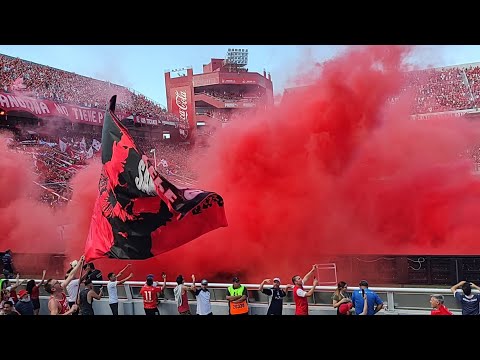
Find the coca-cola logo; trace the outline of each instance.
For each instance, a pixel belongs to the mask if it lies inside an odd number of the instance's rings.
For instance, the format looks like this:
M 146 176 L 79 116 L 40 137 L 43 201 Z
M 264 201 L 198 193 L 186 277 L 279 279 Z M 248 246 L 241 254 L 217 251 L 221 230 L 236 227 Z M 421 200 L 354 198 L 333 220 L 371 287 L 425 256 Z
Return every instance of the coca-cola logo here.
M 175 90 L 175 102 L 178 107 L 179 111 L 179 133 L 185 140 L 188 136 L 189 127 L 188 118 L 188 105 L 187 92 L 183 90 Z
M 180 91 L 176 90 L 175 94 L 176 98 L 176 103 L 180 110 L 185 111 L 188 109 L 187 99 L 187 95 L 186 91 Z

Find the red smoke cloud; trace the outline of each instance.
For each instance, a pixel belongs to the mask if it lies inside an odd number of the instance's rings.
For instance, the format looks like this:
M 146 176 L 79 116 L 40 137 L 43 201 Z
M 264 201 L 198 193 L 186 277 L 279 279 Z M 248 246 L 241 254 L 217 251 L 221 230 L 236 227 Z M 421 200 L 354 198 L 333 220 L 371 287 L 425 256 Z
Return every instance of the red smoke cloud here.
M 451 118 L 423 121 L 409 120 L 411 98 L 404 94 L 392 105 L 390 99 L 399 96 L 402 85 L 402 61 L 411 49 L 404 47 L 365 47 L 352 49 L 321 66 L 313 66 L 309 78 L 316 78 L 314 85 L 284 100 L 281 106 L 255 118 L 234 121 L 220 131 L 206 157 L 198 160 L 201 188 L 214 190 L 224 197 L 229 227 L 220 229 L 154 259 L 132 262 L 136 279 L 150 273 L 158 275 L 165 270 L 171 281 L 179 272 L 188 278 L 192 272 L 199 277 L 210 277 L 210 281 L 227 279 L 234 273 L 241 274 L 243 282 L 252 282 L 278 275 L 286 280 L 296 273 L 303 275 L 315 263 L 328 256 L 350 254 L 471 254 L 480 252 L 477 242 L 480 232 L 477 217 L 480 212 L 480 182 L 471 173 L 472 161 L 460 159 L 457 155 L 480 141 L 480 127 L 463 119 Z M 84 243 L 97 190 L 100 168 L 98 164 L 75 177 L 73 199 L 66 213 L 71 225 L 68 237 L 72 256 L 79 256 Z M 127 261 L 103 260 L 96 265 L 105 273 L 120 270 Z
M 98 192 L 98 184 L 102 165 L 99 158 L 94 158 L 86 168 L 76 174 L 72 180 L 71 184 L 74 190 L 71 200 L 68 205 L 67 212 L 69 222 L 65 230 L 66 236 L 69 240 L 66 244 L 66 249 L 70 260 L 78 259 L 83 252 L 85 247 L 85 243 L 90 225 L 91 216 Z
M 411 99 L 406 94 L 392 106 L 389 100 L 398 95 L 402 84 L 402 61 L 411 49 L 403 47 L 368 47 L 349 51 L 308 75 L 318 78 L 313 86 L 288 99 L 277 109 L 243 122 L 237 121 L 224 128 L 199 167 L 201 187 L 213 189 L 224 196 L 229 227 L 214 232 L 151 261 L 164 269 L 189 276 L 192 271 L 199 276 L 226 275 L 240 273 L 251 282 L 278 275 L 286 279 L 297 273 L 304 274 L 313 264 L 330 255 L 363 254 L 470 254 L 480 252 L 476 240 L 480 235 L 480 226 L 475 218 L 480 211 L 480 182 L 471 174 L 472 162 L 459 159 L 458 153 L 480 141 L 480 127 L 464 120 L 447 118 L 427 121 L 414 121 L 409 118 Z
M 90 215 L 95 199 L 101 165 L 97 162 L 91 164 L 83 171 L 77 174 L 73 180 L 74 194 L 68 206 L 61 206 L 53 209 L 46 204 L 33 200 L 39 198 L 41 188 L 33 182 L 40 182 L 34 172 L 33 159 L 30 155 L 8 150 L 6 139 L 12 135 L 7 133 L 0 136 L 0 212 L 0 228 L 2 232 L 0 239 L 0 252 L 10 248 L 14 254 L 35 254 L 31 256 L 14 256 L 14 262 L 18 271 L 32 275 L 32 271 L 39 273 L 45 268 L 49 271 L 47 275 L 57 270 L 57 263 L 47 256 L 40 256 L 40 254 L 62 254 L 66 253 L 77 256 L 83 252 L 83 246 L 90 220 Z M 58 277 L 63 274 L 54 274 Z
M 56 214 L 45 204 L 32 201 L 32 198 L 38 196 L 39 187 L 32 182 L 37 179 L 33 173 L 32 158 L 24 154 L 8 151 L 6 139 L 8 135 L 3 134 L 0 138 L 0 228 L 2 232 L 0 239 L 0 251 L 10 248 L 14 251 L 21 252 L 42 253 L 46 248 L 52 252 L 62 251 L 64 247 L 57 234 L 57 225 L 61 223 L 61 214 Z

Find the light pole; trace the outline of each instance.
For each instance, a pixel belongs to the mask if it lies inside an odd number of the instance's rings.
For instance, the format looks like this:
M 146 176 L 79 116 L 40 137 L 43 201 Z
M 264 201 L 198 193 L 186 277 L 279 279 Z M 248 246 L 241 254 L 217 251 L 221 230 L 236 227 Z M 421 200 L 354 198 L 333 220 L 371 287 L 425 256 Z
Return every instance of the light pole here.
M 154 159 L 154 164 L 155 170 L 157 170 L 157 166 L 156 155 L 156 149 L 151 149 L 150 152 L 153 153 Z

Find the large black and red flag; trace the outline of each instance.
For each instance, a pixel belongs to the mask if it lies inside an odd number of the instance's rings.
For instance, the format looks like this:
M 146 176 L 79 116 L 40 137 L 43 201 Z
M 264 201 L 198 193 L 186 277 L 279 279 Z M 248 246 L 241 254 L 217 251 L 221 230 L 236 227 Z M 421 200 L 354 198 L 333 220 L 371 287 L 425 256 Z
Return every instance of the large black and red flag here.
M 122 259 L 146 259 L 160 254 L 180 246 L 208 232 L 227 225 L 222 197 L 216 193 L 202 190 L 178 188 L 158 173 L 147 158 L 136 145 L 127 130 L 121 123 L 114 113 L 115 109 L 116 95 L 110 99 L 110 105 L 105 114 L 102 133 L 102 161 L 103 165 L 99 183 L 99 194 L 94 207 L 85 250 L 86 261 L 107 257 Z

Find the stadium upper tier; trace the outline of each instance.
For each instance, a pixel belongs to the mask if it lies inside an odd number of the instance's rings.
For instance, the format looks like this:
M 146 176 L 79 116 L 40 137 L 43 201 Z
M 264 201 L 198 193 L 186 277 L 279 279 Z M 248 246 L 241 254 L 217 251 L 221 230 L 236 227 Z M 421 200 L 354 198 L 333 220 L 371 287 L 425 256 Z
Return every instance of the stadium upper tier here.
M 122 111 L 135 113 L 146 117 L 155 118 L 166 112 L 165 108 L 155 103 L 141 94 L 135 92 L 125 87 L 54 68 L 0 54 L 0 90 L 5 92 L 24 91 L 33 97 L 46 99 L 58 102 L 91 107 L 104 108 L 112 94 L 117 94 L 117 108 Z
M 413 98 L 411 114 L 425 114 L 474 109 L 478 107 L 480 100 L 480 63 L 470 63 L 472 64 L 458 65 L 449 67 L 410 71 L 404 73 L 404 80 L 400 89 L 400 93 L 406 93 Z M 304 86 L 285 89 L 284 98 L 308 86 Z
M 480 64 L 476 63 L 449 67 L 414 71 L 406 73 L 406 85 L 403 90 L 409 90 L 413 91 L 415 100 L 413 106 L 413 114 L 419 114 L 459 110 L 472 109 L 478 106 L 480 95 Z
M 0 54 L 0 89 L 5 92 L 20 90 L 26 91 L 32 96 L 60 102 L 92 107 L 104 108 L 108 100 L 112 94 L 117 94 L 117 105 L 120 110 L 152 118 L 165 114 L 166 109 L 143 96 L 125 87 L 65 71 Z M 480 97 L 480 62 L 462 65 L 405 72 L 405 84 L 402 91 L 413 91 L 414 99 L 412 114 L 420 114 L 477 108 Z

